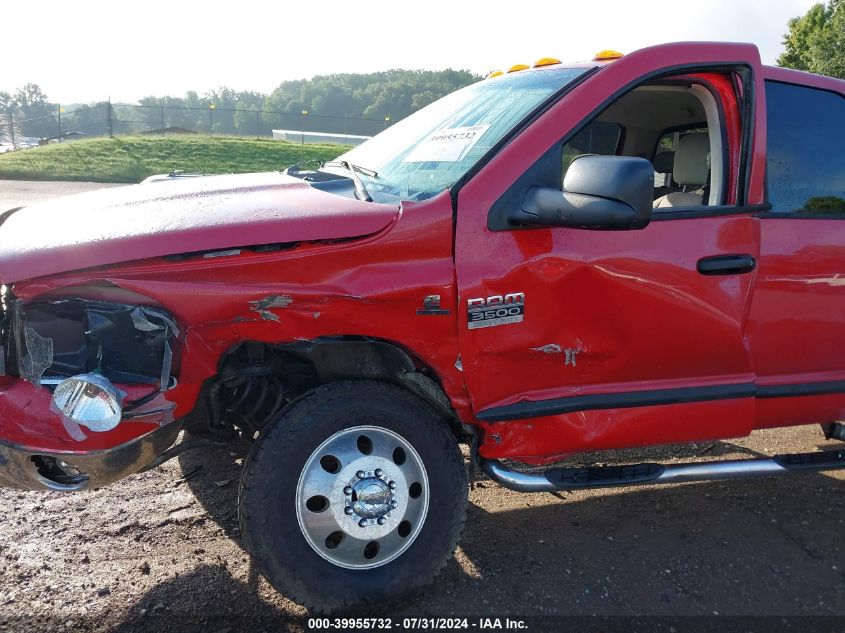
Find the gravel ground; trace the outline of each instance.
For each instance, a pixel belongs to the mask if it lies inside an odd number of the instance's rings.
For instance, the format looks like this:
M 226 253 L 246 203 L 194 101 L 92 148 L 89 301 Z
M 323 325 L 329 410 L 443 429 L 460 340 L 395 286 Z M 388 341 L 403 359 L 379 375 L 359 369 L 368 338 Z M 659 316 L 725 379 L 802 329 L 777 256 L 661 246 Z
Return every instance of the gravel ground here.
M 429 615 L 546 615 L 667 616 L 710 615 L 845 616 L 845 553 L 842 542 L 845 501 L 841 498 L 843 472 L 765 479 L 582 491 L 565 495 L 513 493 L 483 479 L 471 493 L 467 527 L 459 550 L 432 586 L 381 606 L 373 615 L 394 617 Z M 305 611 L 274 591 L 255 571 L 241 545 L 236 512 L 237 484 L 243 457 L 232 448 L 191 451 L 151 472 L 135 475 L 104 489 L 72 494 L 0 491 L 0 572 L 0 630 L 55 631 L 168 631 L 190 628 L 227 633 L 237 630 L 279 630 L 281 617 L 306 615 Z M 694 461 L 838 448 L 824 439 L 818 426 L 756 432 L 744 440 L 634 451 L 596 458 L 600 461 Z M 68 183 L 24 183 L 45 197 Z M 0 180 L 0 201 L 7 199 L 19 184 Z
M 521 495 L 484 480 L 471 492 L 467 526 L 459 551 L 432 586 L 380 607 L 375 616 L 463 615 L 845 615 L 845 554 L 841 539 L 845 509 L 840 472 L 755 480 L 580 491 L 560 497 L 552 494 Z M 175 627 L 202 626 L 204 630 L 233 631 L 231 617 L 255 630 L 283 616 L 308 614 L 276 592 L 256 572 L 241 545 L 236 512 L 236 494 L 242 456 L 226 449 L 192 451 L 156 470 L 128 478 L 105 489 L 73 494 L 0 491 L 5 516 L 0 529 L 0 613 L 8 618 L 25 615 L 29 630 L 95 630 L 136 631 L 161 629 L 163 620 Z M 828 446 L 817 427 L 758 432 L 744 441 L 627 452 L 625 459 L 690 460 L 768 454 Z

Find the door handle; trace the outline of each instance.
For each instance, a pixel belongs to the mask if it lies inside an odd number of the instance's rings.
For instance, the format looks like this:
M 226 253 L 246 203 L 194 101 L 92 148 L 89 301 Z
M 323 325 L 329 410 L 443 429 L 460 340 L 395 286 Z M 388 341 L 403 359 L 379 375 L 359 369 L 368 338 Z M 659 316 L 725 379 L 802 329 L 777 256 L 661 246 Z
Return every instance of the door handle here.
M 699 259 L 697 263 L 697 271 L 703 275 L 727 275 L 742 274 L 750 272 L 755 268 L 756 262 L 753 256 L 746 254 L 731 254 L 706 257 Z

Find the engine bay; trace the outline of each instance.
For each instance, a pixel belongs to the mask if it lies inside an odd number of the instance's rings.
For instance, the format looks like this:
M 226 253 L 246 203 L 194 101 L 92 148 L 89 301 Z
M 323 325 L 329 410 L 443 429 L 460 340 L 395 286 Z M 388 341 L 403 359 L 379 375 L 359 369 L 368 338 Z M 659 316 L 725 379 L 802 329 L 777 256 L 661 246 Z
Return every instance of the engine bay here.
M 15 374 L 32 383 L 49 384 L 77 374 L 98 373 L 116 383 L 133 384 L 160 384 L 165 388 L 170 384 L 173 361 L 173 339 L 179 333 L 175 321 L 163 311 L 147 307 L 115 304 L 77 299 L 63 299 L 30 303 L 25 306 L 15 299 L 6 296 L 3 330 L 4 373 Z

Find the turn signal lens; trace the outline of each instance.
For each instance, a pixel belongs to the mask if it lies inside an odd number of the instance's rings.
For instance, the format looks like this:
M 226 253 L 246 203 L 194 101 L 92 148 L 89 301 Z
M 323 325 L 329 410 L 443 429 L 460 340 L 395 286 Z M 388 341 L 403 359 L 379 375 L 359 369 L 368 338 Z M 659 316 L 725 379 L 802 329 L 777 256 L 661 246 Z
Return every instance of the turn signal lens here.
M 90 373 L 67 378 L 58 384 L 53 394 L 53 400 L 58 409 L 71 420 L 96 432 L 109 431 L 117 426 L 122 417 L 121 395 L 113 384 L 107 379 L 97 374 Z

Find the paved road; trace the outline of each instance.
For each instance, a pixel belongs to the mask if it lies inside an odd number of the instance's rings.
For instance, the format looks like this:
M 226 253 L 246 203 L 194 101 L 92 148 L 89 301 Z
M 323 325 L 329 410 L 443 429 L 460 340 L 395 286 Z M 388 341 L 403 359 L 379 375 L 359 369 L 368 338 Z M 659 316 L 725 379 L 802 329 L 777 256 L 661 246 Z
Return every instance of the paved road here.
M 0 212 L 9 209 L 57 197 L 105 187 L 113 187 L 122 185 L 86 182 L 40 181 L 24 181 L 4 180 L 0 179 Z
M 374 615 L 398 617 L 426 615 L 817 615 L 845 617 L 845 504 L 841 472 L 768 479 L 581 491 L 560 497 L 551 494 L 519 495 L 484 480 L 470 493 L 469 520 L 460 548 L 434 585 L 381 606 Z M 241 630 L 279 630 L 272 618 L 305 612 L 276 592 L 256 573 L 242 547 L 236 517 L 236 492 L 242 455 L 222 449 L 188 453 L 156 470 L 129 478 L 108 488 L 70 495 L 0 491 L 0 630 L 5 619 L 13 631 L 19 615 L 27 618 L 26 630 L 165 631 L 189 626 L 220 633 Z M 682 461 L 744 457 L 830 448 L 817 426 L 759 432 L 739 441 L 637 451 L 595 457 L 599 461 Z M 0 182 L 0 195 L 29 190 L 41 197 L 67 190 L 68 184 L 30 183 L 23 185 Z

